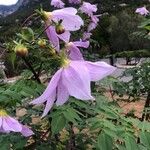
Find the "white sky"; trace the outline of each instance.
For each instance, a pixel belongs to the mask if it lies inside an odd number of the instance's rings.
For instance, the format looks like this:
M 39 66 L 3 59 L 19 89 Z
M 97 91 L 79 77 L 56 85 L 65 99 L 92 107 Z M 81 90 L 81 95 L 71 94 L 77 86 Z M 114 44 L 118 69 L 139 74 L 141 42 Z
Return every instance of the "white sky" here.
M 0 5 L 10 5 L 14 4 L 19 0 L 0 0 Z

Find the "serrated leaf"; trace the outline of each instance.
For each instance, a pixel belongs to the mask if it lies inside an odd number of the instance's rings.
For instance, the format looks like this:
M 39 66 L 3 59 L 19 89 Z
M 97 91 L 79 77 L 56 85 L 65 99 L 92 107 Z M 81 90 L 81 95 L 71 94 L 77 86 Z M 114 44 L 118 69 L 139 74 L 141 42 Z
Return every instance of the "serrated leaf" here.
M 113 148 L 113 139 L 109 136 L 103 132 L 98 136 L 98 138 L 97 149 L 100 150 L 112 150 Z
M 148 148 L 150 148 L 150 133 L 145 131 L 142 131 L 140 134 L 140 139 L 141 143 L 147 147 Z
M 134 137 L 129 137 L 131 136 L 126 135 L 125 140 L 125 145 L 127 150 L 138 150 L 139 149 L 137 145 L 136 141 Z
M 52 132 L 53 135 L 58 133 L 64 128 L 66 124 L 66 120 L 64 116 L 63 115 L 59 115 L 59 116 L 52 118 L 51 126 Z
M 68 121 L 69 122 L 75 123 L 76 124 L 77 123 L 76 120 L 81 121 L 82 121 L 78 114 L 77 114 L 76 110 L 72 108 L 68 108 L 67 110 L 63 112 L 63 113 L 65 117 Z

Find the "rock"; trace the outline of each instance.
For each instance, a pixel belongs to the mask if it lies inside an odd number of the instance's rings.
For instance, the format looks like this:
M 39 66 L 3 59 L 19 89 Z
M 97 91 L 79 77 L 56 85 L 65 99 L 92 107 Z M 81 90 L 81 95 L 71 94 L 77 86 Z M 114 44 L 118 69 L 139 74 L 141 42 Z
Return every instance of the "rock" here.
M 16 116 L 18 117 L 22 117 L 26 115 L 27 114 L 27 110 L 24 108 L 19 109 L 21 108 L 17 108 L 16 111 Z

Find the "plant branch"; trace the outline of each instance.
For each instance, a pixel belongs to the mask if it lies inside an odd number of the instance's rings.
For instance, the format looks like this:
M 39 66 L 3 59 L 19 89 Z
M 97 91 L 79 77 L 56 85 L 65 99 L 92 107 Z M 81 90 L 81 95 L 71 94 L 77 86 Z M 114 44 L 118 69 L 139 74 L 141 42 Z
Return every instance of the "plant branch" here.
M 23 59 L 25 63 L 33 74 L 38 83 L 42 83 L 41 82 L 38 75 L 28 60 L 24 57 L 21 58 Z
M 31 14 L 28 18 L 27 16 L 26 20 L 22 23 L 21 27 L 23 27 L 26 23 L 28 20 L 37 15 L 37 13 L 35 13 Z
M 70 122 L 69 124 L 70 126 L 70 138 L 67 145 L 66 144 L 66 149 L 69 150 L 75 150 L 76 145 L 75 140 L 75 134 L 73 128 L 73 123 Z

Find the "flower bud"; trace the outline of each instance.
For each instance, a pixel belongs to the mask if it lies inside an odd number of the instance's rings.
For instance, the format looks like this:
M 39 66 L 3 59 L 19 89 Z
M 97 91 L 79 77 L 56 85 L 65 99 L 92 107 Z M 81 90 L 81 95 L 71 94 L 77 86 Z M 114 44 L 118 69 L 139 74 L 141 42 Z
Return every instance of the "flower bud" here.
M 41 39 L 38 41 L 38 45 L 42 48 L 45 48 L 46 46 L 46 40 L 45 39 Z
M 18 56 L 23 57 L 24 57 L 28 55 L 28 49 L 23 45 L 22 44 L 18 44 L 15 48 L 15 52 Z
M 51 20 L 52 14 L 51 12 L 42 11 L 40 14 L 42 18 L 44 21 Z
M 59 34 L 63 34 L 65 32 L 65 28 L 60 24 L 56 25 L 56 33 Z

